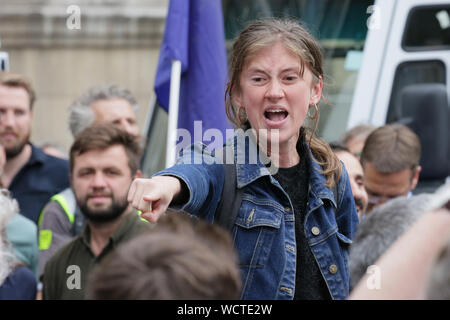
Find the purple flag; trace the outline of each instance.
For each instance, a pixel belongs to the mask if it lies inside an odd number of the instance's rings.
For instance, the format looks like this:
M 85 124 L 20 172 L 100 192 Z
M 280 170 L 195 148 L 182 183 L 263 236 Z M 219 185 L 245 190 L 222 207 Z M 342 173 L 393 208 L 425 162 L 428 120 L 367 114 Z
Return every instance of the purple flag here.
M 172 60 L 180 60 L 182 64 L 179 105 L 178 128 L 187 129 L 193 138 L 194 126 L 194 121 L 202 121 L 203 132 L 210 128 L 216 128 L 222 131 L 225 138 L 225 129 L 230 127 L 226 118 L 224 107 L 224 95 L 227 78 L 227 63 L 222 9 L 221 0 L 170 0 L 163 41 L 161 48 L 155 82 L 155 90 L 159 104 L 167 111 L 169 106 L 170 76 Z

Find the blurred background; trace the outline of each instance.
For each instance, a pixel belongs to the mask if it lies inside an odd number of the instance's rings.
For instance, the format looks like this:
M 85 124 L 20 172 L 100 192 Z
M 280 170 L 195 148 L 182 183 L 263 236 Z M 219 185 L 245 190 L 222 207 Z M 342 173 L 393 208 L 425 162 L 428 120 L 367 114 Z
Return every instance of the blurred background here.
M 128 88 L 136 97 L 140 106 L 138 117 L 140 129 L 144 126 L 150 100 L 153 93 L 153 84 L 168 5 L 168 0 L 0 0 L 0 51 L 8 51 L 10 70 L 27 76 L 31 79 L 37 94 L 31 140 L 35 143 L 51 140 L 68 150 L 72 141 L 67 125 L 68 107 L 71 102 L 91 86 L 102 83 L 110 83 Z M 76 5 L 81 9 L 79 29 L 71 29 L 67 26 L 76 27 L 76 22 L 70 17 L 74 11 L 67 12 L 70 5 Z
M 318 135 L 328 141 L 336 140 L 348 129 L 359 124 L 368 123 L 377 126 L 396 121 L 408 124 L 419 136 L 424 147 L 422 166 L 431 169 L 423 170 L 422 179 L 443 179 L 450 174 L 449 112 L 450 80 L 450 0 L 221 0 L 227 51 L 240 30 L 251 20 L 271 16 L 299 18 L 315 37 L 319 39 L 323 47 L 325 79 L 324 94 L 327 101 L 322 101 Z M 67 152 L 72 141 L 67 125 L 68 105 L 91 86 L 103 83 L 115 84 L 130 89 L 139 102 L 138 123 L 142 134 L 147 137 L 146 151 L 143 160 L 144 175 L 149 175 L 165 167 L 167 113 L 157 106 L 153 88 L 170 0 L 0 0 L 0 51 L 9 53 L 9 70 L 29 76 L 37 93 L 31 141 L 37 144 L 48 141 L 61 145 Z M 423 92 L 423 99 L 408 99 L 404 94 L 419 92 Z M 445 159 L 442 172 L 435 172 L 437 159 Z M 431 109 L 436 110 L 428 120 L 414 110 L 424 110 L 427 115 Z M 443 97 L 433 105 L 427 95 L 436 96 L 435 90 Z M 424 104 L 413 108 L 410 101 Z M 421 90 L 409 87 L 419 85 Z

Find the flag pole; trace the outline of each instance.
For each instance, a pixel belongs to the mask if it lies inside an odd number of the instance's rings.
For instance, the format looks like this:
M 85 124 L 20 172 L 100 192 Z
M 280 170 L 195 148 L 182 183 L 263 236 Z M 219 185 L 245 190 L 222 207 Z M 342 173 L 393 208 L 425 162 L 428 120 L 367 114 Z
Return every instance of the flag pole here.
M 177 60 L 172 60 L 170 87 L 169 106 L 169 113 L 167 135 L 166 160 L 166 168 L 171 166 L 175 164 L 176 154 L 176 150 L 177 128 L 178 124 L 179 102 L 180 87 L 181 69 L 181 61 Z

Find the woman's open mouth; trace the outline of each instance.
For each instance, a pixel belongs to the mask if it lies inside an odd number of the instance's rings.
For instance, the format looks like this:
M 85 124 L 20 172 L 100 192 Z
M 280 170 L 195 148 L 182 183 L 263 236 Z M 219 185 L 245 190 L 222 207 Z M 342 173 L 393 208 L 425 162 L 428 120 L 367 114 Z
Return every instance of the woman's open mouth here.
M 264 112 L 264 116 L 267 124 L 271 127 L 277 126 L 275 127 L 277 127 L 282 125 L 286 120 L 288 116 L 288 112 L 286 110 L 280 109 L 269 109 Z

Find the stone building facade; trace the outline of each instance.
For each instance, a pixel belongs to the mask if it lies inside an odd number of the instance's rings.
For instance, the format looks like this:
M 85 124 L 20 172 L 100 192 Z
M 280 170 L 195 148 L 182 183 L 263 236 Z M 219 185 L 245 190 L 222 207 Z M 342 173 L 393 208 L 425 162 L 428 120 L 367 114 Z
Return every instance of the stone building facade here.
M 84 91 L 94 85 L 104 83 L 116 84 L 128 88 L 137 97 L 140 107 L 138 114 L 139 127 L 143 129 L 147 115 L 150 101 L 153 97 L 153 84 L 168 5 L 168 0 L 0 0 L 0 51 L 8 51 L 10 62 L 10 70 L 28 76 L 34 85 L 37 95 L 34 113 L 33 127 L 31 140 L 36 143 L 50 141 L 58 144 L 68 150 L 72 141 L 67 122 L 69 104 Z

